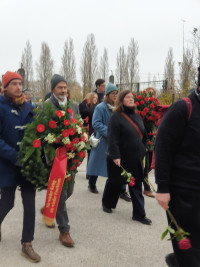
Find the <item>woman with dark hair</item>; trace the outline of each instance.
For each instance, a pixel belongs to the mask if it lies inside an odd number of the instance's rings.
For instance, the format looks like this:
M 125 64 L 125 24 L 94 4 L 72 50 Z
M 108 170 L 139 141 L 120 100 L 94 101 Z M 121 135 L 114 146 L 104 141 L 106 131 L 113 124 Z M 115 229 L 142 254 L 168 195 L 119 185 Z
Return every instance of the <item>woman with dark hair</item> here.
M 94 111 L 95 108 L 98 103 L 98 95 L 94 92 L 90 92 L 92 93 L 88 93 L 83 101 L 79 104 L 79 108 L 80 114 L 82 118 L 84 121 L 84 126 L 87 127 L 89 134 L 90 137 L 94 130 L 92 126 L 92 119 Z M 87 159 L 87 163 L 88 163 L 91 149 L 87 150 L 88 157 Z M 86 179 L 89 179 L 89 177 L 86 173 Z
M 102 200 L 102 206 L 104 211 L 108 213 L 112 213 L 112 208 L 116 207 L 119 197 L 122 185 L 126 182 L 125 178 L 121 175 L 123 167 L 126 171 L 131 173 L 135 179 L 135 184 L 133 187 L 129 186 L 129 190 L 131 197 L 133 208 L 133 212 L 132 219 L 148 225 L 152 224 L 151 220 L 146 217 L 144 206 L 144 198 L 142 194 L 143 166 L 143 159 L 146 153 L 146 143 L 143 137 L 145 130 L 142 119 L 135 111 L 134 101 L 132 92 L 128 90 L 124 90 L 118 95 L 114 111 L 109 123 L 107 140 L 108 142 L 108 151 L 107 162 L 108 178 L 106 183 Z

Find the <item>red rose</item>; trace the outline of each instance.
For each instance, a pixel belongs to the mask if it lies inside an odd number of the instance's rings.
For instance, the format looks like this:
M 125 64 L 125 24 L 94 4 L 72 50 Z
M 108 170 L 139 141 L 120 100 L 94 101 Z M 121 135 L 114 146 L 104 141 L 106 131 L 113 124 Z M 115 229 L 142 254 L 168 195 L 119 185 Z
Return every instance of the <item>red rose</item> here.
M 76 169 L 75 165 L 74 167 L 73 165 L 70 169 L 71 171 L 72 169 L 72 171 Z
M 154 109 L 152 108 L 154 108 L 154 104 L 152 102 L 150 105 L 150 108 Z
M 35 139 L 32 144 L 34 148 L 35 147 L 36 148 L 40 147 L 41 143 L 42 142 L 38 139 Z
M 156 99 L 156 104 L 159 105 L 160 104 L 157 98 Z
M 138 109 L 137 113 L 140 114 L 140 111 Z
M 72 152 L 76 150 L 76 147 L 73 146 L 71 149 Z
M 145 103 L 142 99 L 140 102 L 141 105 L 144 105 Z
M 71 121 L 76 124 L 77 122 L 77 120 L 73 118 L 72 117 Z
M 147 144 L 150 145 L 153 143 L 150 141 L 149 140 Z
M 67 118 L 67 120 L 64 120 L 63 124 L 66 126 L 67 126 L 71 123 L 70 122 Z
M 88 123 L 89 119 L 88 115 L 85 120 L 85 123 Z
M 67 109 L 67 112 L 71 114 L 72 116 L 74 112 L 72 111 L 74 110 L 69 109 Z
M 153 109 L 152 114 L 152 116 L 156 115 L 156 113 Z
M 45 126 L 43 124 L 39 124 L 37 127 L 37 131 L 40 133 L 44 131 L 45 130 Z
M 63 112 L 61 110 L 57 110 L 59 111 L 56 111 L 56 115 L 59 117 L 62 117 L 63 116 Z
M 135 102 L 135 105 L 138 106 L 139 104 L 139 102 Z
M 69 131 L 69 135 L 74 135 L 76 131 L 75 128 L 70 128 Z
M 150 98 L 146 97 L 143 99 L 147 102 L 149 99 Z
M 81 123 L 79 124 L 82 129 L 82 124 Z
M 143 110 L 141 113 L 141 116 L 145 116 L 146 114 L 145 110 L 144 112 Z
M 76 159 L 72 161 L 74 162 L 72 163 L 75 163 L 80 162 L 78 161 L 80 160 Z
M 136 95 L 133 91 L 133 96 L 135 96 Z
M 131 187 L 135 186 L 135 182 L 134 181 L 130 181 L 132 182 L 129 182 L 129 186 Z
M 72 141 L 70 144 L 66 144 L 65 146 L 67 149 L 71 149 L 73 145 Z
M 149 110 L 146 106 L 144 109 L 144 113 L 145 111 L 146 113 L 150 111 Z
M 64 137 L 68 137 L 69 135 L 69 130 L 63 130 L 62 134 Z
M 55 140 L 54 143 L 56 143 L 56 144 L 60 142 L 61 138 L 62 137 L 58 137 L 56 142 Z
M 69 176 L 66 180 L 68 183 L 72 178 L 72 176 Z
M 81 138 L 82 143 L 83 142 L 85 141 L 85 137 L 83 135 Z
M 79 151 L 79 156 L 82 158 L 86 157 L 85 156 L 85 151 L 81 151 L 80 153 Z
M 141 94 L 140 96 L 139 94 L 137 97 L 138 100 L 141 100 L 142 98 Z
M 153 119 L 152 116 L 149 116 L 148 118 L 148 122 L 149 121 Z
M 87 131 L 89 131 L 89 123 L 87 126 Z
M 79 138 L 74 138 L 72 142 L 75 144 L 78 144 L 79 142 Z
M 49 127 L 53 129 L 56 128 L 57 125 L 55 121 L 53 120 L 52 119 L 49 123 Z
M 149 101 L 153 101 L 152 102 L 156 100 L 152 97 L 148 98 L 151 100 Z
M 182 250 L 186 250 L 191 248 L 191 246 L 190 239 L 186 238 L 183 239 L 178 242 L 178 244 L 180 249 Z
M 142 91 L 143 94 L 147 94 L 146 93 L 145 89 L 144 91 Z

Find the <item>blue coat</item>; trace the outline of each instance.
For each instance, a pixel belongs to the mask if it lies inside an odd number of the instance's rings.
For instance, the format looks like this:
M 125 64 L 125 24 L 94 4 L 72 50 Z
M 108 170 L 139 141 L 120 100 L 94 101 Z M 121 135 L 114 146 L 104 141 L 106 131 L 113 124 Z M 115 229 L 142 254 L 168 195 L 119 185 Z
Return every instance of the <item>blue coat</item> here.
M 103 102 L 98 105 L 95 108 L 92 120 L 92 125 L 95 131 L 96 135 L 97 139 L 98 138 L 102 137 L 99 144 L 96 148 L 92 148 L 91 151 L 88 164 L 87 171 L 87 175 L 92 176 L 102 176 L 107 177 L 107 164 L 106 162 L 108 146 L 107 143 L 107 130 L 111 112 L 110 111 L 106 103 L 104 102 Z
M 31 123 L 33 119 L 32 107 L 27 103 L 25 101 L 21 108 L 12 102 L 6 99 L 2 96 L 0 96 L 0 188 L 4 187 L 15 186 L 19 185 L 22 178 L 20 171 L 20 168 L 15 165 L 15 164 L 18 159 L 19 143 L 23 139 L 25 127 L 20 127 L 28 124 L 26 123 Z

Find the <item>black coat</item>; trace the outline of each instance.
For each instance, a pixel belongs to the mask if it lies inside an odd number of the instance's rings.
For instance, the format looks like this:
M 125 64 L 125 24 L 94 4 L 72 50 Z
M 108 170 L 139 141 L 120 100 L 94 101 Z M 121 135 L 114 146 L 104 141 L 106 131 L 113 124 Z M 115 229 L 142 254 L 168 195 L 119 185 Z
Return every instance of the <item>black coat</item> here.
M 188 110 L 185 101 L 183 100 L 178 101 L 169 108 L 163 118 L 159 126 L 156 138 L 155 151 L 155 175 L 159 193 L 169 193 L 171 188 L 182 189 L 199 194 L 200 190 L 200 101 L 194 92 L 192 92 L 189 97 L 192 103 L 192 113 L 190 118 L 188 121 Z
M 112 179 L 114 183 L 118 183 L 123 184 L 125 181 L 121 175 L 122 169 L 113 163 L 113 159 L 121 158 L 121 165 L 126 171 L 131 172 L 133 176 L 136 180 L 136 185 L 142 181 L 143 175 L 143 159 L 146 153 L 146 140 L 145 130 L 142 119 L 138 114 L 133 112 L 133 110 L 126 109 L 125 112 L 138 127 L 143 135 L 143 139 L 142 141 L 137 131 L 133 125 L 119 112 L 114 112 L 110 120 L 108 128 L 108 158 L 107 162 L 108 172 L 108 176 L 111 181 Z

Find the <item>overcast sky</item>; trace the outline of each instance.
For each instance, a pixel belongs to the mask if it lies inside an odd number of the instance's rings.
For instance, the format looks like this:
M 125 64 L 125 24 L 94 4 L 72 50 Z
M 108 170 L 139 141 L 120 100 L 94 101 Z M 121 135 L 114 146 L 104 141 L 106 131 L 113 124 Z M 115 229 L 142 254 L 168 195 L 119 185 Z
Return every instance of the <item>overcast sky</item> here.
M 184 24 L 185 46 L 186 48 L 192 38 L 191 33 L 194 27 L 200 27 L 200 0 L 98 0 L 31 0 L 0 0 L 0 75 L 4 74 L 7 70 L 16 71 L 20 66 L 21 56 L 27 40 L 29 40 L 32 46 L 32 50 L 34 66 L 40 55 L 42 41 L 47 42 L 50 47 L 53 58 L 55 62 L 55 73 L 59 72 L 64 43 L 70 36 L 74 40 L 75 53 L 77 68 L 77 77 L 80 82 L 79 66 L 82 50 L 88 34 L 92 33 L 95 35 L 96 45 L 98 49 L 98 58 L 102 55 L 104 47 L 108 49 L 109 65 L 109 69 L 115 72 L 116 58 L 120 46 L 127 48 L 132 36 L 138 43 L 139 47 L 139 51 L 140 81 L 146 81 L 150 72 L 152 79 L 155 74 L 159 80 L 163 78 L 165 60 L 169 47 L 173 48 L 176 65 L 176 79 L 178 79 L 178 62 L 182 61 L 183 45 L 183 23 Z

